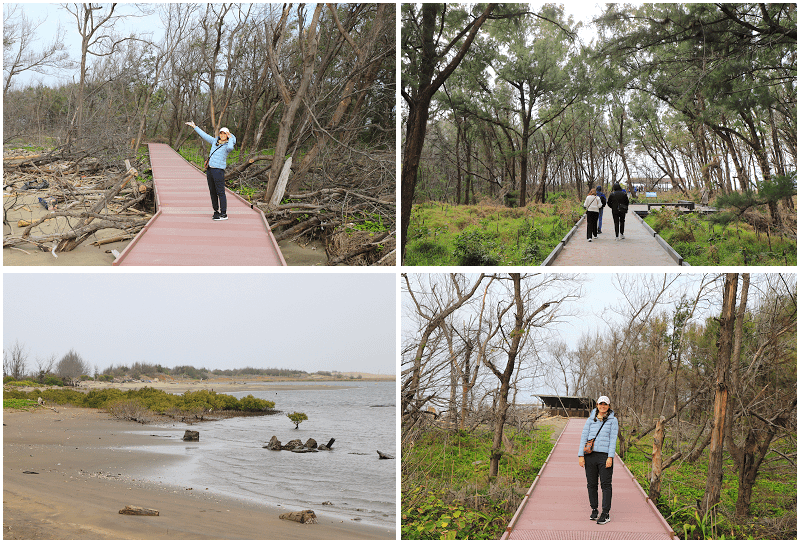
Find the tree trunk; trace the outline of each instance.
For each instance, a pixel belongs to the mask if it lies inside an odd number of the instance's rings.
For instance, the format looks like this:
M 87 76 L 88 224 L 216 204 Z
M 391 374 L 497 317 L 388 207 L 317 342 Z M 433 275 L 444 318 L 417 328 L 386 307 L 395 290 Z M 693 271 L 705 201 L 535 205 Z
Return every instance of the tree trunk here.
M 653 441 L 650 485 L 648 495 L 649 499 L 656 505 L 661 496 L 662 454 L 662 449 L 664 437 L 664 429 L 665 417 L 661 416 L 657 422 Z
M 716 392 L 715 397 L 708 469 L 705 493 L 701 505 L 701 511 L 705 513 L 715 506 L 720 500 L 723 473 L 722 468 L 722 459 L 724 447 L 725 424 L 728 400 L 728 376 L 730 367 L 735 319 L 735 309 L 738 277 L 736 273 L 727 273 L 725 277 L 723 292 L 723 302 L 720 320 L 720 335 L 717 355 L 715 385 Z

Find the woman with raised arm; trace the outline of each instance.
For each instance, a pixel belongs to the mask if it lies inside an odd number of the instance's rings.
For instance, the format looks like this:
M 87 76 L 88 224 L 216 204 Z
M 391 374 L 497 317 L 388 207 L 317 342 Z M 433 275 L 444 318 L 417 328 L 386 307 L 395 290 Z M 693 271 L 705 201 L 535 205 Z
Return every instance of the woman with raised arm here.
M 228 128 L 224 127 L 220 129 L 216 139 L 206 133 L 191 122 L 184 123 L 193 128 L 201 138 L 211 145 L 209 156 L 205 163 L 207 179 L 212 205 L 214 212 L 212 219 L 216 221 L 228 220 L 224 179 L 228 153 L 232 151 L 236 142 L 235 136 L 231 134 Z

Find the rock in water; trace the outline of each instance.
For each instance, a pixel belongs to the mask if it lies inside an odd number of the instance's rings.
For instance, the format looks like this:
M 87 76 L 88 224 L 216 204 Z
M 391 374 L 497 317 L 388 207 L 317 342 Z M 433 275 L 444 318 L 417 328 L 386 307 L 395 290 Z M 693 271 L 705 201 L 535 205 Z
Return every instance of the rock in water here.
M 300 523 L 309 524 L 316 524 L 317 522 L 316 516 L 313 510 L 304 510 L 302 511 L 285 513 L 280 515 L 279 518 L 291 521 L 295 521 Z
M 379 456 L 379 459 L 394 459 L 394 456 L 387 454 L 384 453 L 378 450 L 376 450 Z
M 199 441 L 199 431 L 196 431 L 186 430 L 184 435 L 183 438 L 184 441 Z
M 326 445 L 319 445 L 318 448 L 320 450 L 330 450 L 335 440 L 335 438 L 331 438 Z
M 309 449 L 316 449 L 317 447 L 317 443 L 313 438 L 309 438 L 304 445 L 304 448 Z
M 281 450 L 282 448 L 281 442 L 278 440 L 276 436 L 273 436 L 269 442 L 264 448 L 277 451 L 277 450 Z
M 298 439 L 293 439 L 288 442 L 284 445 L 283 445 L 281 449 L 286 450 L 292 450 L 303 447 L 302 441 Z

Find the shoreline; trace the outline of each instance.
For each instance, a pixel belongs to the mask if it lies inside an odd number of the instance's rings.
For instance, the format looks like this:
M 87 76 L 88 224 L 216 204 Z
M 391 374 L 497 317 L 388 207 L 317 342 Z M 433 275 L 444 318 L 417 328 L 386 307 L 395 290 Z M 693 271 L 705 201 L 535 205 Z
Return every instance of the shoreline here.
M 138 447 L 144 445 L 165 445 L 162 428 L 156 425 L 142 425 L 113 419 L 104 412 L 89 408 L 57 407 L 58 412 L 46 409 L 27 411 L 3 409 L 3 539 L 348 539 L 395 539 L 395 530 L 351 521 L 344 521 L 318 513 L 318 524 L 308 525 L 278 519 L 281 513 L 297 510 L 264 505 L 196 488 L 183 488 L 138 478 L 156 468 L 162 469 L 182 460 L 185 443 L 176 440 L 175 454 L 143 452 Z M 159 510 L 158 517 L 120 515 L 118 511 L 127 504 Z

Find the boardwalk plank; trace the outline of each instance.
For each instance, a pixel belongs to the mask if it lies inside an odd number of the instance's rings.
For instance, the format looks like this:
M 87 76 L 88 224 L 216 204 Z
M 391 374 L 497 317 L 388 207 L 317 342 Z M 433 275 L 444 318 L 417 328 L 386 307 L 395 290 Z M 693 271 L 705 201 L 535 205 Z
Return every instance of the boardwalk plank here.
M 148 144 L 154 180 L 154 190 L 156 195 L 157 213 L 114 262 L 117 266 L 167 266 L 171 265 L 190 266 L 286 266 L 285 261 L 261 211 L 252 207 L 239 196 L 226 189 L 229 221 L 213 221 L 206 176 L 165 144 Z
M 668 524 L 650 502 L 621 459 L 616 457 L 613 478 L 613 497 L 610 523 L 601 526 L 589 520 L 589 508 L 584 470 L 578 466 L 578 448 L 585 419 L 571 419 L 558 440 L 539 475 L 532 485 L 525 499 L 506 530 L 503 539 L 520 540 L 644 540 L 677 539 Z
M 617 241 L 615 237 L 613 219 L 610 210 L 606 209 L 603 219 L 603 233 L 591 242 L 587 242 L 585 216 L 581 220 L 576 231 L 550 265 L 558 266 L 678 266 L 678 264 L 645 228 L 642 221 L 633 211 L 634 207 L 632 206 L 625 223 L 625 239 Z

